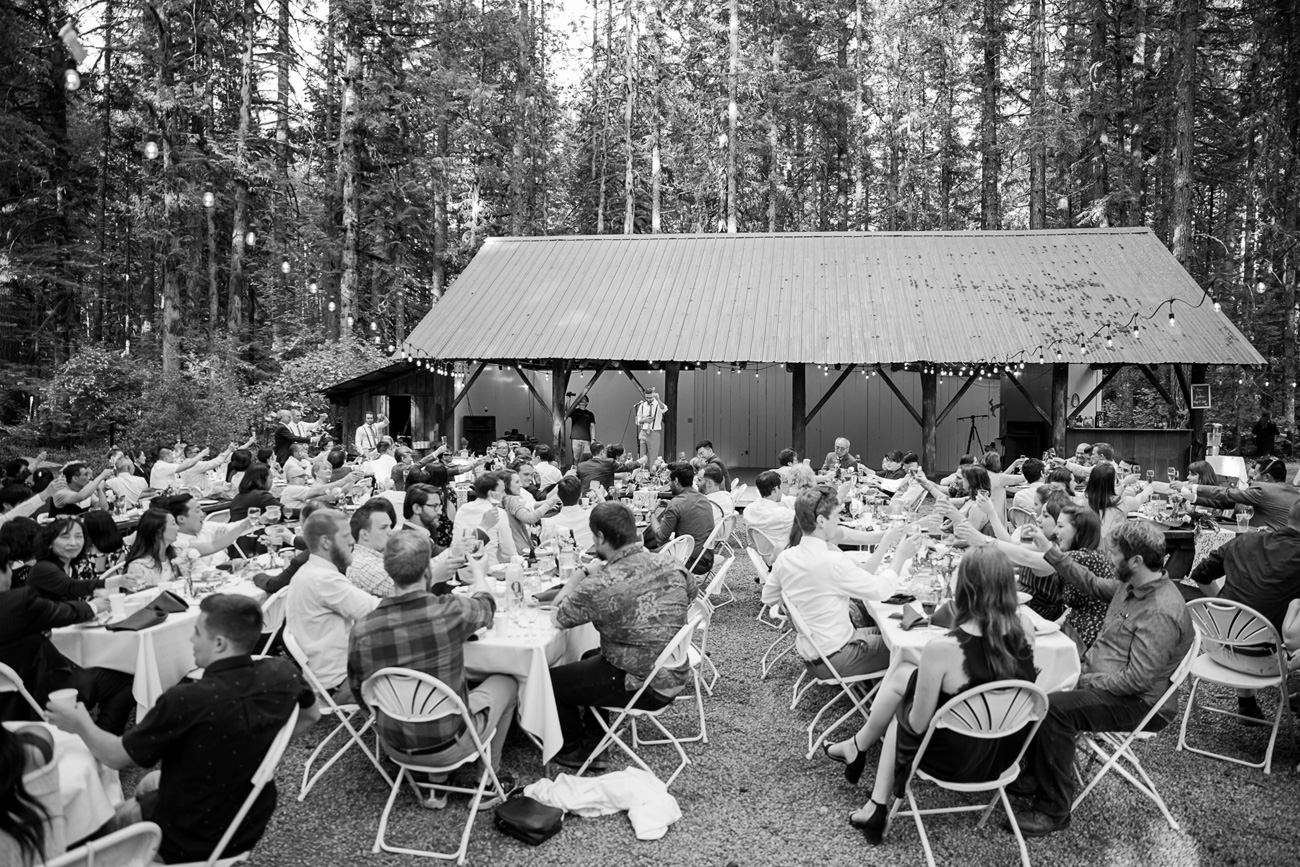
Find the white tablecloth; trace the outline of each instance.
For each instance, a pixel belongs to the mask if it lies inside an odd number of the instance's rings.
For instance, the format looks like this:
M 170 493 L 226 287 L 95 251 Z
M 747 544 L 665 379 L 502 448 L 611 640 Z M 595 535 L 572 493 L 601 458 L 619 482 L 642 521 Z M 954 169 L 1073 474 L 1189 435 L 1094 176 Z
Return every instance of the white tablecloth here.
M 584 652 L 598 646 L 598 635 L 590 623 L 567 630 L 557 630 L 550 624 L 550 612 L 543 611 L 536 624 L 525 629 L 510 623 L 505 613 L 498 613 L 494 626 L 476 640 L 465 644 L 464 659 L 466 672 L 470 678 L 481 678 L 491 674 L 506 674 L 519 680 L 518 711 L 519 725 L 542 744 L 543 762 L 548 761 L 563 748 L 563 738 L 548 670 L 552 666 L 577 661 Z
M 197 602 L 192 602 L 188 611 L 168 615 L 167 621 L 145 630 L 113 632 L 99 626 L 72 626 L 54 630 L 51 637 L 54 644 L 68 658 L 85 668 L 102 667 L 134 675 L 133 693 L 138 705 L 137 717 L 151 709 L 164 691 L 177 683 L 196 666 L 190 641 L 199 612 Z M 266 595 L 251 583 L 241 582 L 224 587 L 221 592 L 249 596 L 260 601 Z
M 99 763 L 92 755 L 80 737 L 62 732 L 50 725 L 42 723 L 6 722 L 5 727 L 11 730 L 37 724 L 53 734 L 65 826 L 64 844 L 75 843 L 100 827 L 114 815 L 114 807 L 124 801 L 118 772 Z M 62 855 L 62 851 L 47 851 L 47 856 Z

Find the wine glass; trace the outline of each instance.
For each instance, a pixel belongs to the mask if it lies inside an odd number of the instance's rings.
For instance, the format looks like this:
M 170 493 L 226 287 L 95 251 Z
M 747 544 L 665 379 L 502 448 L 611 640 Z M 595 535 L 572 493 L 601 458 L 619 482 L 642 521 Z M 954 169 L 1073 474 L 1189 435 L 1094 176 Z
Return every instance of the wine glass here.
M 264 523 L 268 525 L 280 523 L 282 515 L 281 506 L 267 506 L 264 512 Z
M 1155 473 L 1154 469 L 1148 469 L 1146 472 L 1146 476 L 1149 484 L 1153 482 L 1155 477 Z
M 252 506 L 247 509 L 247 517 L 251 523 L 255 524 L 259 522 L 263 512 L 262 507 Z
M 1167 468 L 1167 478 L 1170 483 L 1177 481 L 1178 475 L 1177 469 L 1171 466 Z

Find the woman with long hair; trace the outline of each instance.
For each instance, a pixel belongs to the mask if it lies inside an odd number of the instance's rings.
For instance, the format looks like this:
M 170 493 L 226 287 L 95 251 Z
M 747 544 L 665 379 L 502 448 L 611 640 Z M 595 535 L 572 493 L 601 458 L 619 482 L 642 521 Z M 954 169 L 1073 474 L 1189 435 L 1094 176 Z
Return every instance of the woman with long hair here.
M 36 561 L 27 577 L 27 584 L 48 599 L 61 602 L 89 599 L 96 589 L 114 589 L 122 583 L 121 578 L 79 580 L 73 577 L 77 572 L 77 563 L 81 559 L 85 546 L 85 537 L 81 522 L 78 518 L 63 517 L 54 521 L 43 528 L 35 553 Z
M 86 541 L 85 550 L 79 561 L 80 568 L 78 577 L 85 578 L 97 577 L 122 562 L 126 552 L 125 546 L 120 530 L 115 522 L 107 512 L 100 510 L 89 510 L 81 518 Z
M 254 507 L 264 509 L 270 506 L 279 506 L 281 501 L 271 492 L 272 480 L 271 471 L 266 464 L 254 464 L 246 470 L 239 486 L 238 493 L 233 499 L 230 506 L 230 521 L 235 522 L 246 519 L 249 509 Z
M 847 765 L 846 776 L 861 775 L 868 746 L 883 735 L 883 744 L 871 798 L 862 809 L 850 815 L 850 823 L 861 830 L 873 846 L 882 843 L 892 800 L 902 795 L 914 759 L 936 710 L 961 692 L 990 682 L 1012 679 L 1034 682 L 1037 674 L 1033 664 L 1032 628 L 1018 611 L 1014 569 L 1009 559 L 994 548 L 979 548 L 968 552 L 959 565 L 953 603 L 954 622 L 949 632 L 930 641 L 923 650 L 919 667 L 901 664 L 890 673 L 872 705 L 868 722 L 853 739 L 826 748 L 826 755 Z M 975 739 L 943 728 L 933 734 L 920 767 L 954 781 L 985 781 L 1003 771 L 1019 751 L 1023 742 L 1014 737 L 992 740 Z
M 11 519 L 0 525 L 0 545 L 8 549 L 12 576 L 11 587 L 17 589 L 26 586 L 28 576 L 36 561 L 36 552 L 41 534 L 41 525 L 33 519 L 25 516 Z
M 177 576 L 172 562 L 176 553 L 173 546 L 179 534 L 179 528 L 174 516 L 165 511 L 150 509 L 140 518 L 134 541 L 126 557 L 125 577 L 128 584 L 136 589 L 176 580 Z
M 237 490 L 242 481 L 244 473 L 254 464 L 252 450 L 241 448 L 232 452 L 226 468 L 226 482 L 229 487 Z
M 26 774 L 48 765 L 53 760 L 54 746 L 50 732 L 36 726 L 24 726 L 13 732 L 0 725 L 0 863 L 17 867 L 30 867 L 44 863 L 46 856 L 47 834 L 52 812 L 38 797 L 27 790 L 24 780 Z M 56 800 L 59 796 L 56 780 L 52 793 Z
M 507 470 L 500 471 L 506 485 L 502 507 L 507 514 L 514 543 L 517 551 L 525 552 L 533 548 L 529 527 L 539 525 L 544 517 L 559 503 L 558 491 L 554 491 L 543 500 L 539 502 L 524 491 L 520 475 L 516 470 Z
M 1138 500 L 1121 496 L 1117 488 L 1118 479 L 1114 465 L 1105 463 L 1093 466 L 1087 480 L 1083 496 L 1084 503 L 1100 517 L 1101 523 L 1103 554 L 1109 551 L 1107 540 L 1112 529 L 1126 521 L 1129 513 L 1137 509 L 1140 504 Z

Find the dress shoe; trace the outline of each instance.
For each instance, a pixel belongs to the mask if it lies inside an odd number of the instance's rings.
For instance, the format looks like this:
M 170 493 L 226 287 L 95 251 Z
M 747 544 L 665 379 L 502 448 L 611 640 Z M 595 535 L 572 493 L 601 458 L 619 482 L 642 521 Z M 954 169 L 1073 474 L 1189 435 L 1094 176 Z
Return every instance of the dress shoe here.
M 557 765 L 574 770 L 581 769 L 591 752 L 588 748 L 578 747 L 570 749 L 565 749 L 552 758 L 551 762 Z M 603 754 L 593 759 L 586 769 L 592 772 L 601 772 L 609 770 L 610 764 Z
M 1238 699 L 1238 721 L 1240 725 L 1251 726 L 1269 725 L 1256 699 L 1252 697 Z
M 831 745 L 823 742 L 823 752 L 831 760 L 845 765 L 845 778 L 852 785 L 857 785 L 862 777 L 865 767 L 866 751 L 858 749 L 855 740 L 851 739 L 841 744 Z M 830 752 L 831 746 L 841 746 L 844 745 L 852 745 L 845 748 L 855 750 L 853 759 L 846 759 L 844 755 Z
M 856 814 L 851 813 L 849 819 L 852 826 L 861 830 L 870 845 L 877 846 L 882 844 L 887 824 L 890 809 L 870 799 L 867 804 L 873 808 L 871 815 L 865 819 L 859 819 Z
M 1028 837 L 1042 837 L 1066 829 L 1070 826 L 1071 818 L 1069 814 L 1062 817 L 1052 817 L 1037 811 L 1032 810 L 1024 812 L 1017 811 L 1014 816 L 1023 836 Z M 1010 831 L 1010 824 L 1008 823 L 1004 826 Z

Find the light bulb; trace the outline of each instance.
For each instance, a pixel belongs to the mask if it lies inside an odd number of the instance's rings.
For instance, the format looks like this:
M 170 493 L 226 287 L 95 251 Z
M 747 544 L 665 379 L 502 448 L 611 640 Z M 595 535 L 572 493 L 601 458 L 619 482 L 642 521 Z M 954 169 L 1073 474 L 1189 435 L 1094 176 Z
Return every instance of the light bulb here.
M 1043 364 L 1045 363 L 1045 359 L 1043 353 L 1040 351 L 1038 358 L 1038 362 L 1039 364 Z
M 1086 355 L 1087 353 L 1087 349 L 1086 345 L 1082 344 L 1080 346 L 1080 354 L 1082 355 Z
M 211 191 L 206 191 L 203 196 L 203 202 L 205 207 L 212 208 L 215 204 L 215 194 Z
M 1134 339 L 1140 339 L 1140 328 L 1135 324 L 1133 328 L 1133 335 Z
M 256 237 L 255 232 L 251 231 L 246 232 L 245 241 L 248 247 L 254 246 L 256 241 Z
M 1056 358 L 1058 361 L 1063 359 L 1062 352 L 1058 349 L 1056 352 Z
M 758 379 L 759 379 L 759 373 L 757 372 L 755 372 L 755 378 Z
M 1214 312 L 1221 312 L 1221 306 L 1219 301 L 1215 299 L 1213 306 Z
M 1263 281 L 1259 281 L 1256 285 L 1256 289 L 1257 293 L 1261 295 L 1265 294 L 1266 290 L 1266 285 Z
M 1113 340 L 1109 335 L 1107 338 L 1107 348 L 1113 348 Z
M 396 350 L 395 349 L 394 345 L 390 344 L 388 347 L 388 353 L 392 353 Z
M 336 309 L 336 305 L 335 302 L 331 301 L 328 304 L 328 310 L 333 313 Z
M 150 140 L 144 144 L 144 154 L 147 159 L 152 160 L 157 158 L 159 152 L 157 142 Z
M 348 316 L 347 319 L 347 325 L 351 328 L 354 324 L 354 317 L 352 316 Z
M 310 281 L 308 289 L 310 294 L 317 294 L 318 290 L 318 285 L 316 281 Z
M 1172 309 L 1169 314 L 1168 321 L 1169 326 L 1173 328 L 1176 324 L 1176 321 L 1174 313 L 1173 314 Z
M 76 69 L 66 69 L 64 75 L 64 85 L 67 91 L 72 92 L 79 90 L 81 83 L 81 78 Z
M 290 263 L 287 259 L 282 261 L 281 268 L 282 273 L 287 275 L 290 273 L 291 267 Z
M 373 331 L 377 331 L 378 327 L 377 322 L 373 321 L 370 324 L 370 330 Z

